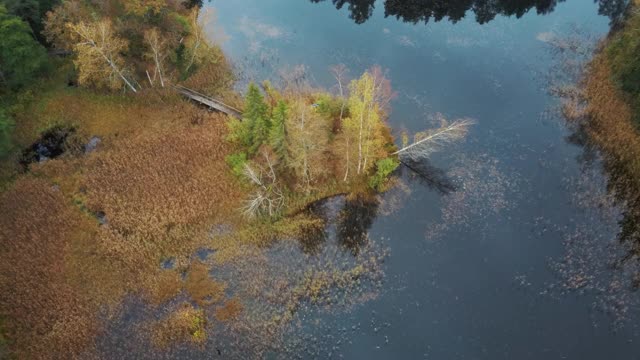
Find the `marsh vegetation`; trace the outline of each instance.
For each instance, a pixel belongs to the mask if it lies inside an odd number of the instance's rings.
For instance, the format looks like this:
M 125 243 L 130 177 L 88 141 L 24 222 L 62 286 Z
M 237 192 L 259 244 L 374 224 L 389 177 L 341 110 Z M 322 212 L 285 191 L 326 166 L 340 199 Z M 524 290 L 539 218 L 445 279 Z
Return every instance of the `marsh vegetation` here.
M 513 277 L 510 271 L 490 268 L 491 259 L 504 267 L 519 254 L 509 253 L 488 240 L 500 233 L 533 226 L 532 235 L 558 237 L 564 250 L 547 268 L 560 276 L 562 287 L 544 286 L 537 293 L 598 292 L 597 304 L 618 319 L 631 316 L 636 303 L 626 290 L 638 288 L 637 170 L 635 110 L 636 44 L 636 13 L 629 9 L 626 21 L 593 58 L 591 42 L 547 32 L 535 36 L 562 59 L 549 92 L 561 100 L 561 113 L 571 120 L 572 141 L 584 140 L 603 154 L 606 182 L 595 172 L 567 182 L 576 219 L 564 226 L 545 217 L 559 205 L 534 186 L 539 169 L 527 162 L 528 176 L 520 166 L 533 152 L 546 172 L 558 161 L 520 132 L 509 132 L 524 123 L 521 115 L 511 124 L 484 130 L 491 117 L 476 108 L 476 96 L 507 98 L 493 72 L 470 66 L 491 85 L 459 97 L 454 110 L 440 112 L 455 76 L 443 83 L 434 70 L 456 53 L 421 53 L 420 41 L 384 26 L 382 33 L 414 58 L 432 61 L 409 77 L 433 76 L 420 87 L 435 86 L 430 96 L 407 95 L 412 83 L 404 72 L 377 65 L 378 58 L 365 64 L 323 57 L 323 76 L 305 66 L 290 67 L 270 79 L 238 66 L 213 39 L 223 38 L 214 10 L 201 1 L 155 0 L 118 0 L 8 1 L 0 2 L 0 356 L 41 359 L 80 358 L 194 358 L 335 357 L 366 333 L 380 342 L 371 350 L 391 356 L 391 344 L 416 340 L 390 324 L 407 317 L 431 324 L 456 322 L 440 307 L 425 320 L 420 311 L 439 295 L 449 307 L 467 298 L 453 291 L 459 285 L 482 299 L 488 275 Z M 465 14 L 476 13 L 474 23 L 502 22 L 503 15 L 551 14 L 564 1 L 499 1 L 403 2 L 383 1 L 384 16 L 422 25 L 443 19 L 464 23 Z M 180 97 L 174 84 L 196 90 L 243 110 L 238 118 L 214 112 Z M 296 34 L 242 16 L 241 29 L 253 42 L 246 51 L 262 51 L 256 36 L 295 38 Z M 346 6 L 355 22 L 375 21 L 373 1 L 332 1 L 337 8 Z M 623 2 L 598 0 L 598 10 L 614 21 L 622 20 Z M 441 286 L 434 268 L 442 263 L 461 266 L 449 269 L 454 278 Z M 447 35 L 446 44 L 469 50 L 481 44 Z M 618 210 L 624 209 L 619 237 L 624 246 L 602 241 L 618 230 Z M 362 306 L 387 295 L 381 315 Z M 369 317 L 346 326 L 344 319 L 359 311 Z M 259 53 L 251 53 L 262 69 L 272 66 Z M 532 288 L 527 275 L 516 275 L 520 287 Z M 454 254 L 446 261 L 434 254 L 446 247 Z M 405 292 L 417 283 L 429 294 Z M 610 275 L 609 265 L 623 270 L 624 275 Z M 420 107 L 412 113 L 405 111 L 411 100 Z M 534 205 L 546 210 L 544 216 L 535 215 Z M 526 250 L 546 261 L 549 255 Z M 389 259 L 397 272 L 388 275 Z M 464 116 L 484 114 L 479 120 Z M 392 249 L 402 255 L 393 260 Z

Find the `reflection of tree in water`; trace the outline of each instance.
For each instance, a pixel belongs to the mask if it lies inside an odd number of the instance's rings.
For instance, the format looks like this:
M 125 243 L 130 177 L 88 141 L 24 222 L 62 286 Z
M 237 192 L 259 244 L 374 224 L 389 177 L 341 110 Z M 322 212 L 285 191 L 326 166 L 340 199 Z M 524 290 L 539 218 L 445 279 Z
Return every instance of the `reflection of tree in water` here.
M 354 256 L 359 256 L 361 248 L 369 243 L 368 232 L 376 217 L 380 203 L 377 198 L 367 199 L 358 198 L 354 199 L 347 199 L 342 195 L 317 202 L 308 208 L 310 214 L 324 219 L 326 223 L 325 228 L 307 232 L 299 240 L 302 250 L 307 254 L 311 255 L 318 254 L 328 242 L 336 243 L 341 249 L 348 251 Z
M 346 201 L 339 215 L 337 226 L 337 233 L 339 244 L 350 251 L 355 257 L 360 253 L 360 248 L 368 243 L 368 232 L 372 225 L 377 215 L 379 204 L 378 200 L 358 199 Z
M 554 11 L 556 5 L 565 0 L 430 0 L 386 0 L 384 4 L 385 10 L 385 16 L 393 16 L 406 22 L 416 23 L 420 22 L 439 21 L 446 18 L 453 22 L 461 20 L 470 9 L 475 13 L 476 21 L 482 24 L 491 21 L 498 15 L 515 16 L 520 17 L 535 7 L 537 14 L 546 14 Z M 332 0 L 337 9 L 341 9 L 344 5 L 348 5 L 350 16 L 357 24 L 363 23 L 371 17 L 375 4 L 375 0 Z M 599 4 L 599 13 L 608 17 L 613 21 L 618 19 L 624 13 L 628 0 L 593 0 Z M 327 0 L 310 0 L 315 3 Z
M 342 9 L 345 4 L 348 4 L 348 9 L 350 13 L 350 18 L 359 24 L 363 23 L 369 19 L 373 12 L 375 0 L 331 0 L 337 9 Z M 310 0 L 315 3 L 326 1 L 327 0 Z

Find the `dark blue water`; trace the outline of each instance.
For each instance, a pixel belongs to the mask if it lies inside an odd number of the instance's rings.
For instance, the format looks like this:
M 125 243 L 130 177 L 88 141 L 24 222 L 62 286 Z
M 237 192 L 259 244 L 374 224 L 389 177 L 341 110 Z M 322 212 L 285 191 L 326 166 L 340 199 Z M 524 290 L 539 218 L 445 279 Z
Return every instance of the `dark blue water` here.
M 212 30 L 216 38 L 226 38 L 223 47 L 241 68 L 242 82 L 270 78 L 276 82 L 281 71 L 303 63 L 311 82 L 329 89 L 334 85 L 327 68 L 336 63 L 346 63 L 354 77 L 376 63 L 386 69 L 398 95 L 389 121 L 393 128 L 417 131 L 434 125 L 430 121 L 437 112 L 450 119 L 469 117 L 478 120 L 464 144 L 449 148 L 433 157 L 432 162 L 459 190 L 446 194 L 403 175 L 408 190 L 389 193 L 369 231 L 370 238 L 390 246 L 390 254 L 385 267 L 386 279 L 380 296 L 333 320 L 340 346 L 323 347 L 317 358 L 426 359 L 640 359 L 640 341 L 634 292 L 624 287 L 625 275 L 610 267 L 609 256 L 616 252 L 618 210 L 608 200 L 599 161 L 584 162 L 583 149 L 566 141 L 570 132 L 552 110 L 558 101 L 547 94 L 548 76 L 558 62 L 548 44 L 549 37 L 580 33 L 598 38 L 607 34 L 610 18 L 598 14 L 599 5 L 587 0 L 568 0 L 538 13 L 534 8 L 519 18 L 498 13 L 493 20 L 480 24 L 472 11 L 455 23 L 445 17 L 441 22 L 402 22 L 420 17 L 405 9 L 402 18 L 386 17 L 382 1 L 376 2 L 370 17 L 352 16 L 347 4 L 339 11 L 331 1 L 315 3 L 305 0 L 214 0 L 210 6 L 216 9 L 218 23 Z M 336 330 L 342 326 L 351 330 L 341 336 Z M 390 211 L 392 199 L 401 205 Z M 616 289 L 616 279 L 624 284 Z

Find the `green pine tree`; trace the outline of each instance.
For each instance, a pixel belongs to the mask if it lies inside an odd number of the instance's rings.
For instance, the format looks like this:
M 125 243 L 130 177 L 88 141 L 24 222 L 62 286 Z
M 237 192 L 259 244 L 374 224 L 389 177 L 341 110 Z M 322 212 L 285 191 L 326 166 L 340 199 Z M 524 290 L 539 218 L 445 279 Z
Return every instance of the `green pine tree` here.
M 16 89 L 29 84 L 34 78 L 45 70 L 48 64 L 48 61 L 45 49 L 34 38 L 31 29 L 28 24 L 19 18 L 9 14 L 4 6 L 0 5 L 0 86 L 5 86 L 12 89 Z
M 270 120 L 268 114 L 269 109 L 258 87 L 253 82 L 249 86 L 245 100 L 244 123 L 245 121 L 250 134 L 249 139 L 250 140 L 249 153 L 254 155 L 260 146 L 268 141 L 270 128 L 271 128 Z
M 286 164 L 288 160 L 286 132 L 285 124 L 287 116 L 287 106 L 285 102 L 281 100 L 278 103 L 274 111 L 272 119 L 272 124 L 270 134 L 270 144 L 274 152 L 278 156 L 278 160 L 283 164 Z

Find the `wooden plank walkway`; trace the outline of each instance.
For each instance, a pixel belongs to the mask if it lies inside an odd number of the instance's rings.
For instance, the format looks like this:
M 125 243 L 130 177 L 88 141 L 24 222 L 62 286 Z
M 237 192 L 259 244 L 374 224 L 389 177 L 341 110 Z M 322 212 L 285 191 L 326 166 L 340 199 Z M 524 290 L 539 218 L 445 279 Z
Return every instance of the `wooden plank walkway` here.
M 180 85 L 177 85 L 173 87 L 184 96 L 194 101 L 207 106 L 212 109 L 240 119 L 242 119 L 242 112 L 239 110 L 220 101 L 206 95 L 202 94 L 198 92 Z

